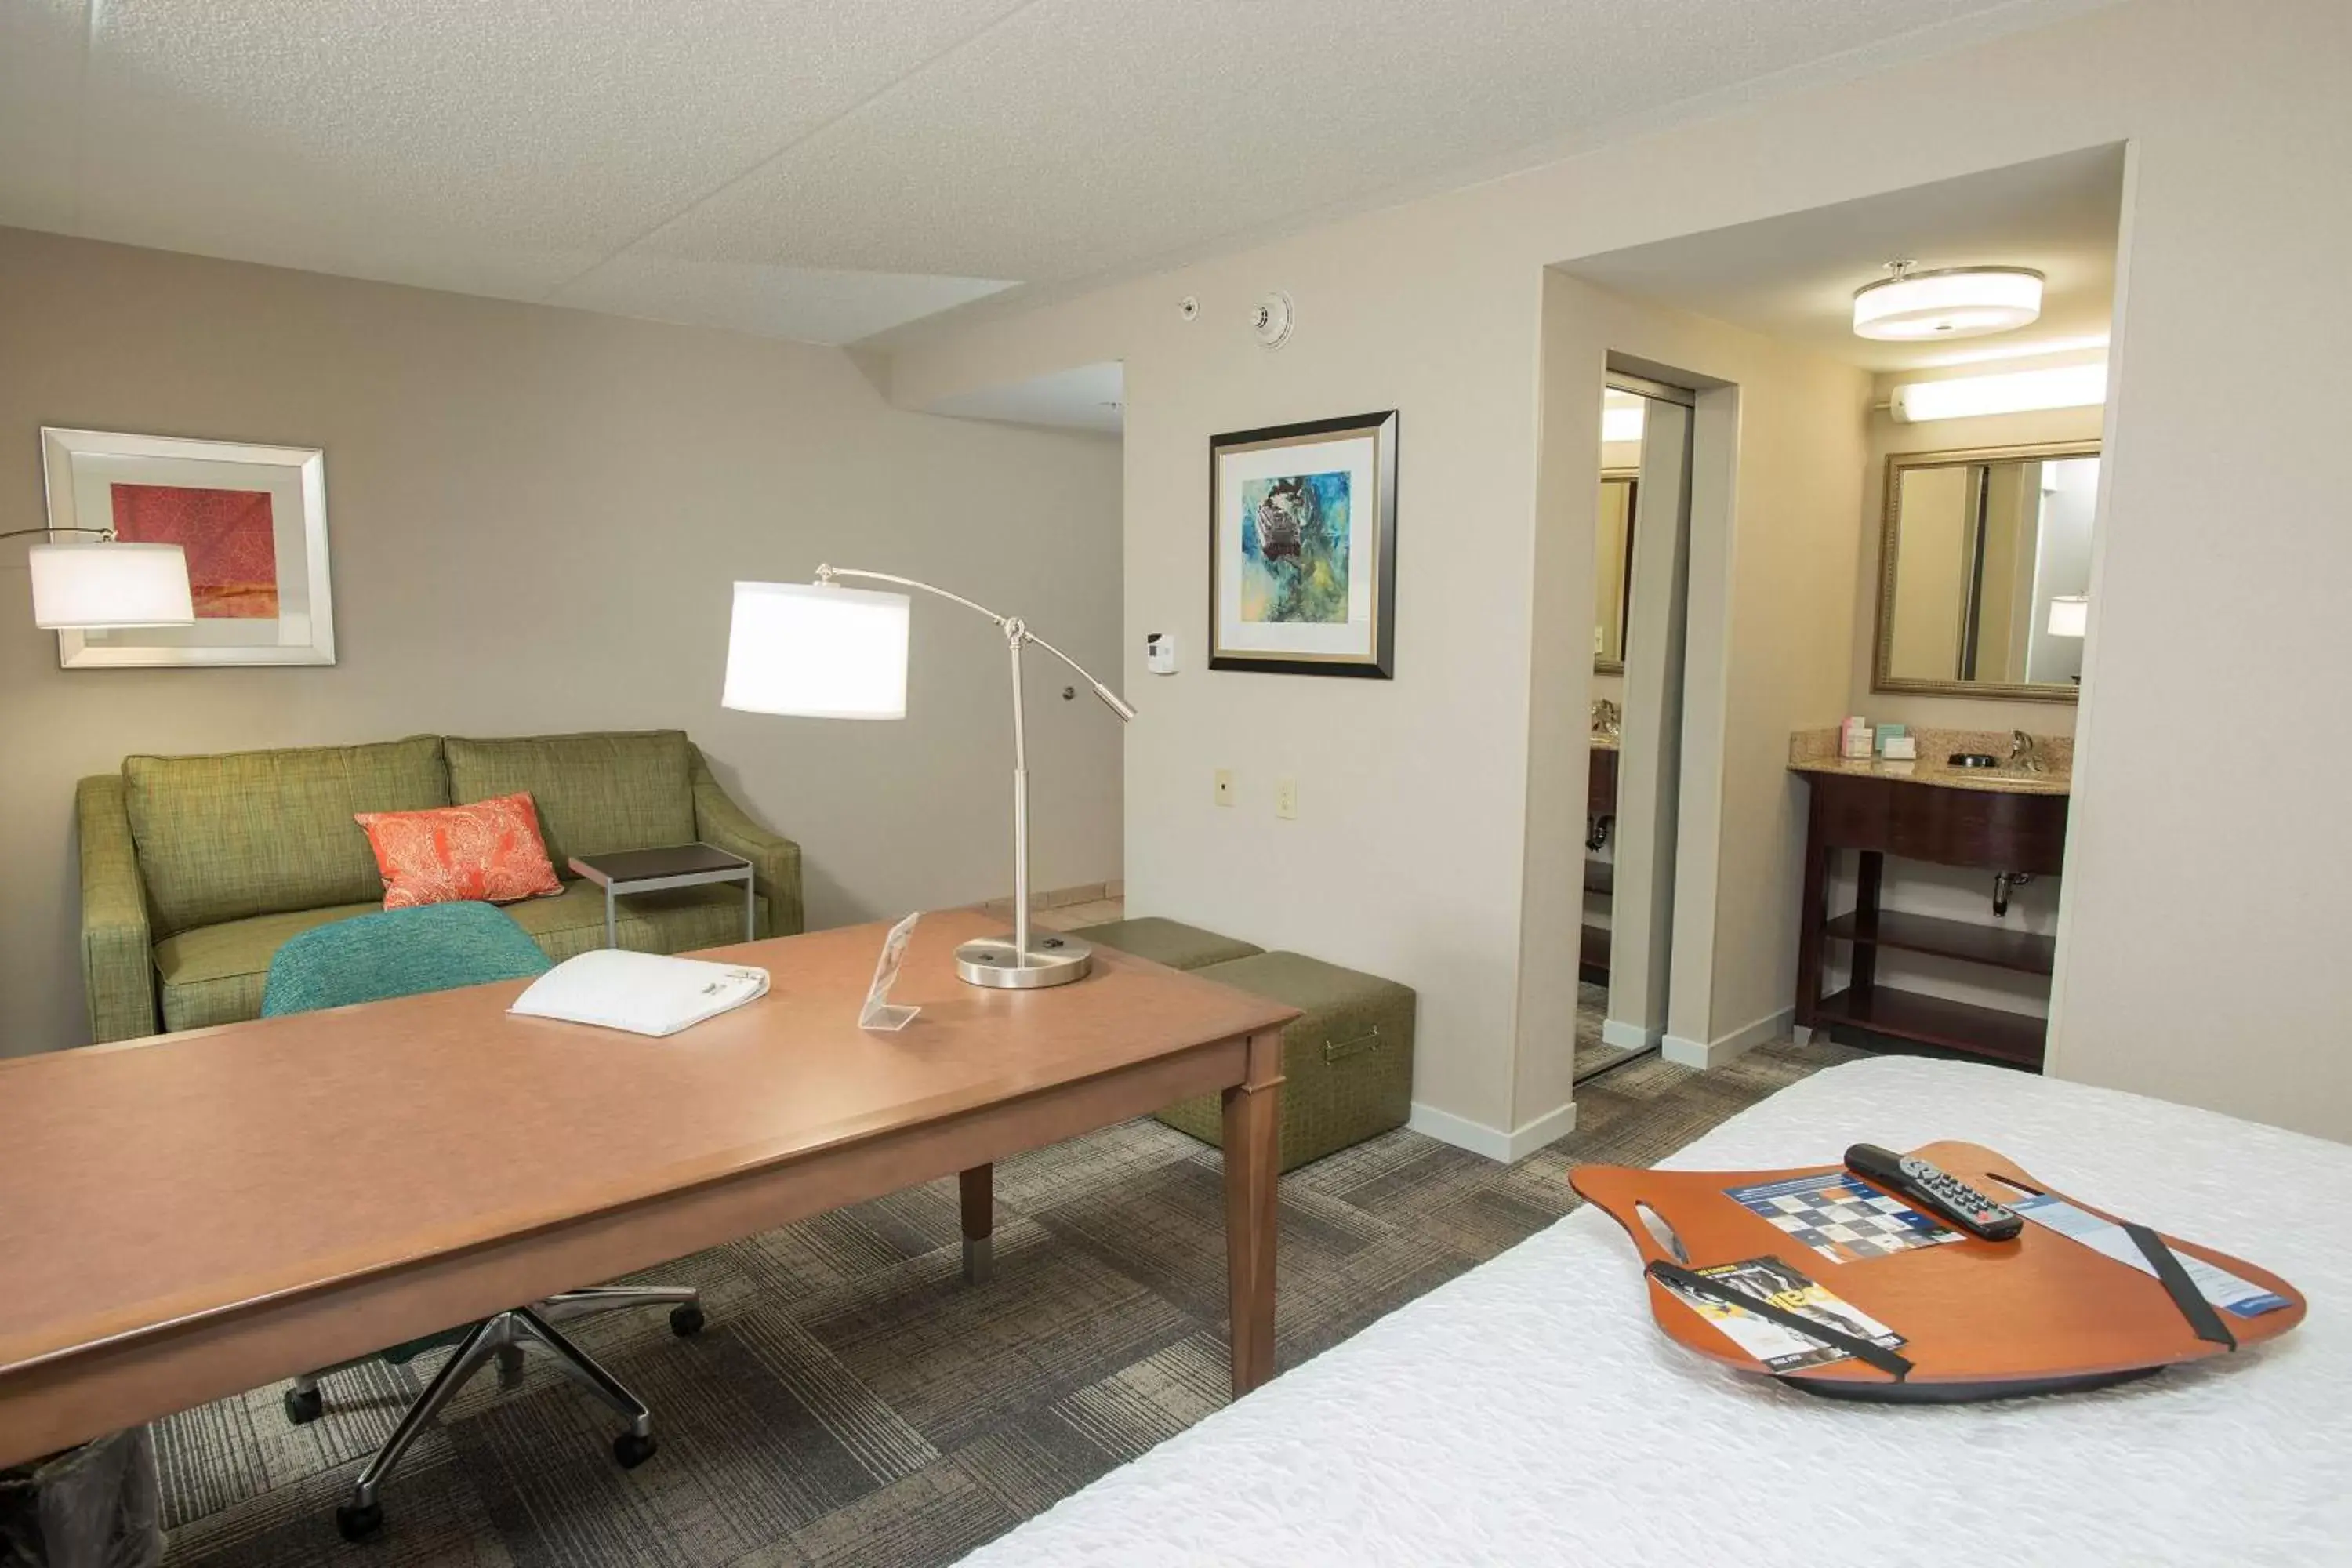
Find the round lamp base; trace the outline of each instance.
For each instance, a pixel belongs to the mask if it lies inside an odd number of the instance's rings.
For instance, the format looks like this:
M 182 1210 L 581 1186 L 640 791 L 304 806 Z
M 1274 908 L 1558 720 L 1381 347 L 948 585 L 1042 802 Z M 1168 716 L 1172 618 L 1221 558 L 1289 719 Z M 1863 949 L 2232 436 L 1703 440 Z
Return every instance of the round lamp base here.
M 1033 931 L 1028 954 L 1020 956 L 1011 935 L 964 942 L 956 951 L 958 978 L 974 985 L 1000 989 L 1037 989 L 1066 984 L 1085 977 L 1091 970 L 1093 948 L 1083 941 L 1055 932 Z

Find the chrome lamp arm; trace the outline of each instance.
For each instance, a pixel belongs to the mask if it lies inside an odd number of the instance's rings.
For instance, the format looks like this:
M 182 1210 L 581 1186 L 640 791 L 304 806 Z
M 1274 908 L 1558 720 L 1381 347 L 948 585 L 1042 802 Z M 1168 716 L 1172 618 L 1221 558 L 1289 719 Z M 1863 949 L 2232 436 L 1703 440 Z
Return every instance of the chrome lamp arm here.
M 1022 617 L 1003 616 L 963 596 L 915 579 L 894 574 L 821 564 L 814 574 L 819 585 L 848 577 L 919 590 L 964 606 L 993 622 L 1005 636 L 1010 658 L 1013 723 L 1014 928 L 1009 954 L 993 953 L 992 942 L 967 943 L 958 955 L 961 977 L 979 984 L 1026 990 L 1081 978 L 1090 966 L 1090 953 L 1084 944 L 1057 937 L 1049 940 L 1050 952 L 1033 944 L 1031 931 L 1025 716 L 1022 650 L 1032 644 L 1052 655 L 1084 679 L 1097 698 L 1124 722 L 1135 719 L 1135 710 L 1123 698 L 1060 648 L 1031 631 Z
M 74 533 L 93 535 L 101 542 L 113 542 L 117 538 L 116 531 L 111 527 L 103 528 L 68 527 L 44 527 L 0 532 L 0 540 L 4 540 L 38 535 L 46 536 L 57 533 Z

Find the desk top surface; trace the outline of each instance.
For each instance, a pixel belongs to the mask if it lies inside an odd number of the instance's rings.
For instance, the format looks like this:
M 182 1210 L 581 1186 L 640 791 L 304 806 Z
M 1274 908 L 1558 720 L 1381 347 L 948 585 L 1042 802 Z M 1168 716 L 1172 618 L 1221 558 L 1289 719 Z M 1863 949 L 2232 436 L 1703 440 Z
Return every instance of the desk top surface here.
M 1287 1022 L 1295 1009 L 1104 949 L 1087 981 L 1028 994 L 975 988 L 953 977 L 953 947 L 995 930 L 988 916 L 961 910 L 927 917 L 916 932 L 892 998 L 924 1009 L 902 1033 L 872 1033 L 855 1026 L 887 927 L 876 924 L 717 949 L 704 955 L 767 967 L 772 986 L 762 999 L 664 1040 L 505 1013 L 521 981 L 0 1061 L 0 1250 L 9 1284 L 0 1294 L 0 1371 L 83 1345 L 373 1271 L 957 1115 Z

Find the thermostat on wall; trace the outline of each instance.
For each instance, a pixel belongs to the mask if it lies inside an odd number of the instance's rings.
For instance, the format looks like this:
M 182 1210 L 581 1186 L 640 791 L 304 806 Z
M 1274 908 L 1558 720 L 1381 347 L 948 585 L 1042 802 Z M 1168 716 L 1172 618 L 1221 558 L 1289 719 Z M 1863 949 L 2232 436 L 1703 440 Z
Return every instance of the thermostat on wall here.
M 1150 633 L 1146 636 L 1147 668 L 1151 674 L 1172 675 L 1178 671 L 1176 639 L 1172 634 Z

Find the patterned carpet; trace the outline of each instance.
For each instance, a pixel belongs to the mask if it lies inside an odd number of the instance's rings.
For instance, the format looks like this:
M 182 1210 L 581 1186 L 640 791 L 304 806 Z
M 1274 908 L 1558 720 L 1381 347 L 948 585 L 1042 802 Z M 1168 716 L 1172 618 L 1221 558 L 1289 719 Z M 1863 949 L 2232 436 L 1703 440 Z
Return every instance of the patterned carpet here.
M 331 1516 L 354 1472 L 446 1352 L 403 1370 L 375 1363 L 329 1376 L 324 1420 L 290 1427 L 274 1386 L 181 1415 L 157 1426 L 173 1568 L 307 1568 L 313 1564 L 727 1568 L 940 1564 L 954 1559 L 1208 1414 L 1227 1399 L 1220 1169 L 1216 1152 L 1147 1120 L 1024 1156 L 997 1168 L 996 1276 L 978 1289 L 961 1284 L 954 1183 L 938 1183 L 686 1258 L 646 1278 L 701 1287 L 710 1327 L 690 1342 L 673 1338 L 660 1311 L 625 1312 L 576 1325 L 576 1337 L 653 1406 L 661 1452 L 636 1471 L 621 1471 L 609 1456 L 615 1421 L 536 1360 L 519 1392 L 478 1376 L 386 1489 L 384 1533 L 359 1548 L 339 1540 Z M 1283 1180 L 1277 1362 L 1295 1366 L 1406 1301 L 1538 1230 L 1575 1205 L 1565 1173 L 1585 1161 L 1649 1164 L 1763 1096 L 1856 1051 L 1781 1041 L 1705 1076 L 1649 1058 L 1581 1089 L 1577 1132 L 1508 1169 L 1403 1130 L 1306 1167 Z

